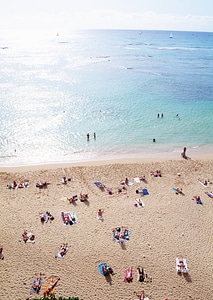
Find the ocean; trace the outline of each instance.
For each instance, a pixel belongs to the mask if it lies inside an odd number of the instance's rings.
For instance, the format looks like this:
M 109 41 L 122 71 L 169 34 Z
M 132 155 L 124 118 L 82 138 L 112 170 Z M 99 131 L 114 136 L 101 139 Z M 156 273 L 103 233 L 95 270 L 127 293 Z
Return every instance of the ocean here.
M 111 159 L 120 157 L 173 156 L 179 157 L 182 148 L 186 146 L 188 153 L 213 154 L 213 33 L 197 32 L 174 32 L 171 39 L 169 31 L 109 30 L 90 30 L 74 32 L 0 32 L 0 59 L 1 63 L 0 76 L 0 166 L 14 166 L 39 164 L 75 162 L 88 160 Z M 90 138 L 86 140 L 89 132 Z

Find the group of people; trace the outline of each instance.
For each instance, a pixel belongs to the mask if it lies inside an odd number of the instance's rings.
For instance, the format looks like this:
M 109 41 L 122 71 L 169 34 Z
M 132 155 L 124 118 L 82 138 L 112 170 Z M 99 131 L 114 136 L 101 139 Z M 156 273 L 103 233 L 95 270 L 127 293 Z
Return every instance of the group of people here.
M 38 189 L 46 188 L 47 188 L 47 187 L 50 183 L 46 181 L 42 182 L 38 182 L 36 183 L 36 187 L 40 188 Z
M 65 225 L 71 225 L 75 223 L 76 221 L 76 216 L 75 218 L 74 214 L 66 213 L 67 212 L 62 212 L 61 214 L 63 221 Z
M 87 133 L 87 141 L 91 140 L 90 139 L 90 135 L 91 134 Z M 96 133 L 94 131 L 93 136 L 96 141 Z
M 151 176 L 158 177 L 162 177 L 161 171 L 159 170 L 155 170 L 157 171 L 151 171 L 150 174 Z
M 115 228 L 112 230 L 113 234 L 113 240 L 118 241 L 116 242 L 121 242 L 121 243 L 127 240 L 129 240 L 129 230 L 125 227 L 121 226 L 123 227 L 119 227 Z
M 22 235 L 22 238 L 25 243 L 27 242 L 31 242 L 34 243 L 35 241 L 35 235 L 31 233 L 28 233 L 25 229 Z
M 61 179 L 63 184 L 67 184 L 70 180 L 71 182 L 71 178 L 67 178 L 66 176 L 63 176 L 62 179 Z
M 7 188 L 10 189 L 23 188 L 27 188 L 29 185 L 29 181 L 22 181 L 19 183 L 18 183 L 14 180 L 13 182 L 10 182 L 7 184 Z
M 39 212 L 40 219 L 42 224 L 47 223 L 49 220 L 50 222 L 54 220 L 54 216 L 50 213 L 52 212 L 46 211 L 45 213 L 43 212 Z

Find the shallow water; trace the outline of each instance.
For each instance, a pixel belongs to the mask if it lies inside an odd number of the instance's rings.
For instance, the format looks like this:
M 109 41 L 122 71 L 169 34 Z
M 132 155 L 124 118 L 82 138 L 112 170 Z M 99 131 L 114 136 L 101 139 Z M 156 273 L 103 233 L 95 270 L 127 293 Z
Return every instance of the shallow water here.
M 1 61 L 0 80 L 0 165 L 11 165 L 67 162 L 114 157 L 125 157 L 179 153 L 185 145 L 191 151 L 202 153 L 213 153 L 213 129 L 212 125 L 213 103 L 212 99 L 213 91 L 212 83 L 213 79 L 213 33 L 173 32 L 173 39 L 169 38 L 169 32 L 161 31 L 145 31 L 141 34 L 137 31 L 103 31 L 87 31 L 62 33 L 58 36 L 54 33 L 22 35 L 16 33 L 2 34 L 0 41 L 0 57 Z M 85 137 L 90 132 L 90 141 Z M 95 131 L 96 139 L 92 138 Z

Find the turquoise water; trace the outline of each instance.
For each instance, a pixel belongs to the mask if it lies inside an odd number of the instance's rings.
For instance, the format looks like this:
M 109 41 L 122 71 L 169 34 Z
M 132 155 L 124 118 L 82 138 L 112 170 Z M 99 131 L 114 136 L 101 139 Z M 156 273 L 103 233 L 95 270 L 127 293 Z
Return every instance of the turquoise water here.
M 212 153 L 213 147 L 213 128 L 212 124 L 213 108 L 213 33 L 173 32 L 173 39 L 169 38 L 170 32 L 162 31 L 105 31 L 100 30 L 63 33 L 32 33 L 12 33 L 0 32 L 0 57 L 1 61 L 0 78 L 0 165 L 21 165 L 60 162 L 71 162 L 92 159 L 154 155 L 177 153 L 185 146 L 191 151 L 196 149 L 201 152 Z M 85 137 L 90 132 L 90 141 Z M 92 138 L 95 131 L 97 138 Z

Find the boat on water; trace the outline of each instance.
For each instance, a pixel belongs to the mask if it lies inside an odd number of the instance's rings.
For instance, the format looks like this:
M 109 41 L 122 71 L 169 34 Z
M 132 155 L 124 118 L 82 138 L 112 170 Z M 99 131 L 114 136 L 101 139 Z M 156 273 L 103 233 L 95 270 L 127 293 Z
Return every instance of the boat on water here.
M 173 36 L 172 32 L 171 32 L 169 37 L 172 38 L 173 38 Z

